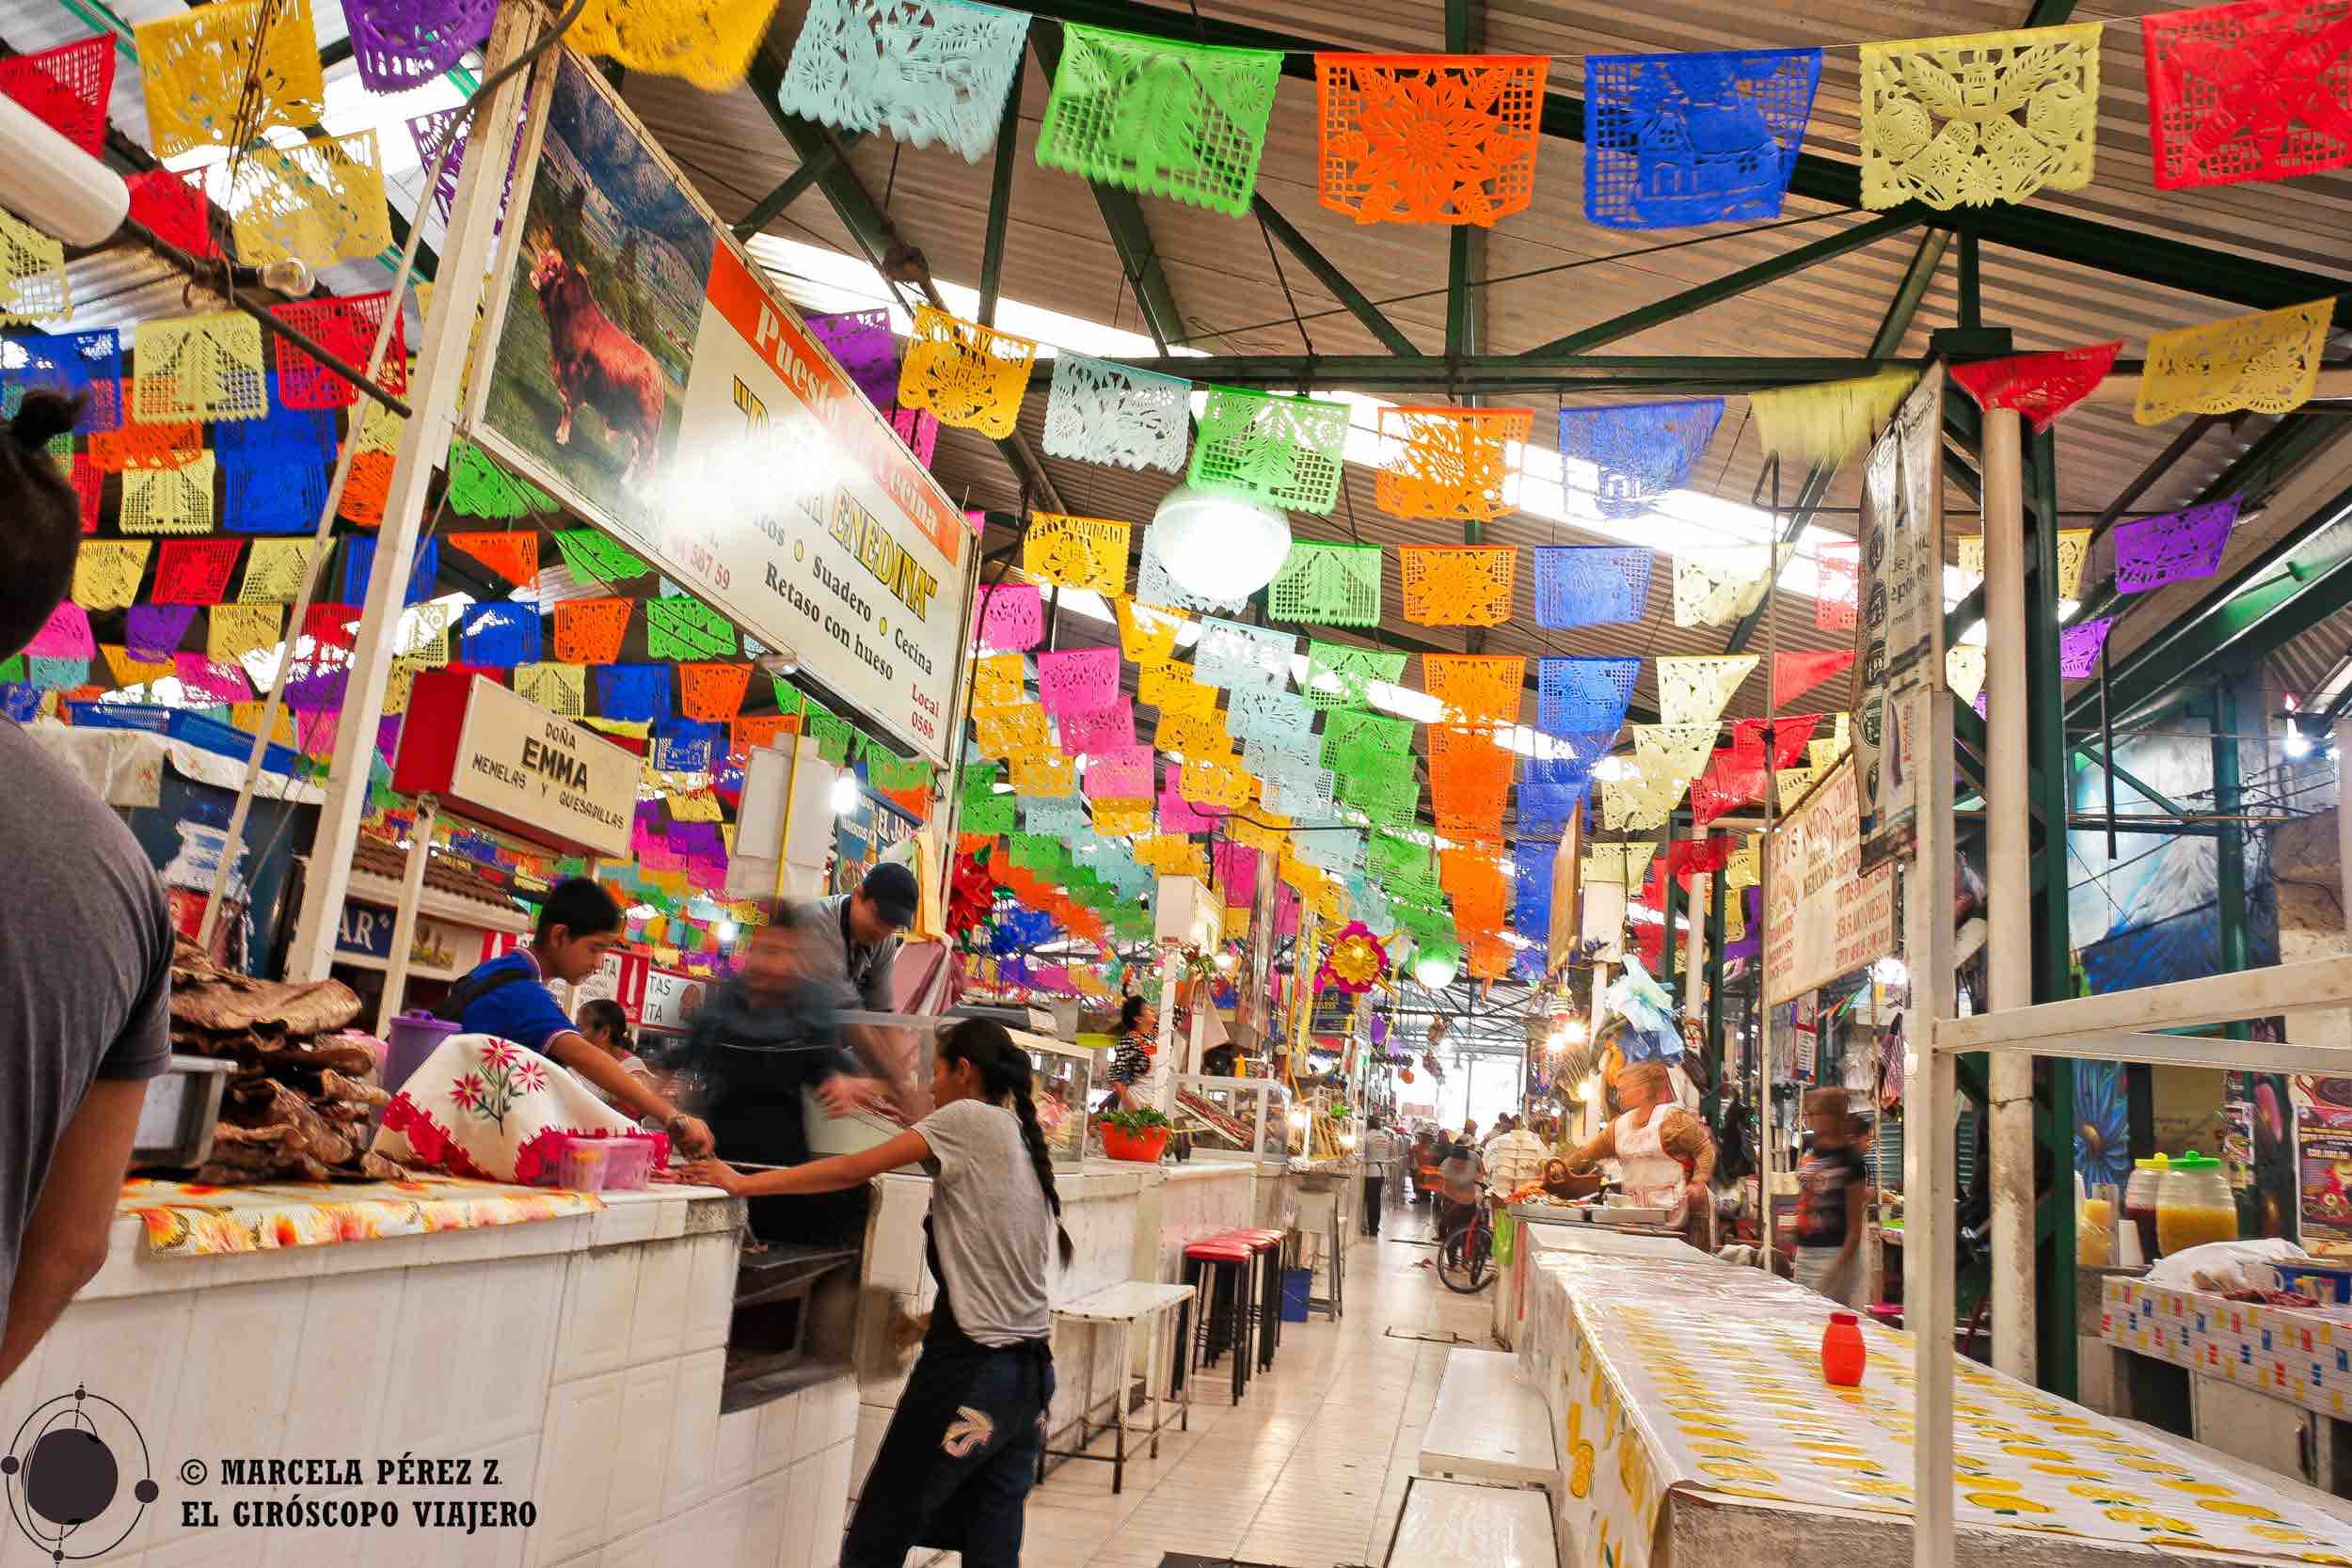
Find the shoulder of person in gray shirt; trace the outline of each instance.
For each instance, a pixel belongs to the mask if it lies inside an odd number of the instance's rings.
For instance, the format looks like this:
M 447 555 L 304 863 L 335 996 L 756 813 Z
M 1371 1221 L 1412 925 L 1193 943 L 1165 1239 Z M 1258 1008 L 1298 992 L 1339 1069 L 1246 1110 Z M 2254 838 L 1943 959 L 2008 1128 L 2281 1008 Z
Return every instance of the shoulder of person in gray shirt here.
M 844 985 L 843 1006 L 888 1013 L 897 1010 L 893 970 L 902 939 L 893 935 L 881 942 L 852 950 L 846 932 L 845 908 L 852 895 L 840 895 L 817 901 L 817 914 L 810 924 L 810 933 L 827 979 L 837 979 Z
M 0 903 L 0 1321 L 6 1317 L 25 1227 L 58 1139 L 97 1079 L 146 1080 L 166 1071 L 170 1049 L 169 979 L 173 934 L 164 893 L 149 860 L 122 821 L 89 787 L 49 756 L 17 724 L 0 720 L 0 863 L 9 869 L 8 897 Z
M 951 1312 L 964 1335 L 983 1344 L 999 1347 L 1045 1337 L 1051 1333 L 1050 1286 L 1056 1244 L 1056 1219 L 1048 1208 L 1015 1112 L 982 1101 L 965 1099 L 941 1106 L 915 1126 L 933 1154 L 924 1164 L 934 1180 L 931 1212 L 933 1239 Z

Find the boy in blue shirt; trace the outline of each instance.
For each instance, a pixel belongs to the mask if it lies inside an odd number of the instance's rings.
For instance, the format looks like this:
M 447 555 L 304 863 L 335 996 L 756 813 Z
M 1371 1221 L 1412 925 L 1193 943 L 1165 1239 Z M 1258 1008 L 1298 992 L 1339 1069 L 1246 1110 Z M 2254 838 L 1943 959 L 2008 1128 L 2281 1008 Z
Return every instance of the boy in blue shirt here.
M 532 943 L 479 966 L 456 982 L 439 1007 L 440 1016 L 457 1022 L 465 1032 L 498 1036 L 551 1058 L 592 1085 L 627 1115 L 662 1126 L 682 1153 L 695 1158 L 709 1153 L 714 1144 L 703 1121 L 684 1114 L 647 1083 L 625 1070 L 614 1057 L 583 1037 L 545 987 L 549 980 L 577 985 L 598 970 L 607 953 L 622 941 L 623 911 L 602 887 L 587 878 L 569 878 L 554 885 L 542 907 Z

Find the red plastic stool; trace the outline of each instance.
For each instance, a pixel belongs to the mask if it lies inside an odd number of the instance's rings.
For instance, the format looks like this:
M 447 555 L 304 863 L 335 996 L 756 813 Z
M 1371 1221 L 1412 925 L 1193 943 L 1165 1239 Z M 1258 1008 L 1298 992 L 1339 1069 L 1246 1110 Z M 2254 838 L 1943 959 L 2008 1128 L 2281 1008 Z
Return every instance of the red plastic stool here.
M 1261 1305 L 1258 1325 L 1258 1370 L 1270 1371 L 1280 1337 L 1284 1258 L 1287 1232 L 1268 1229 L 1246 1229 L 1232 1233 L 1232 1239 L 1247 1242 L 1260 1264 L 1259 1291 Z
M 1256 1312 L 1251 1265 L 1257 1256 L 1248 1243 L 1233 1237 L 1214 1237 L 1189 1243 L 1184 1250 L 1184 1282 L 1196 1288 L 1195 1301 L 1180 1307 L 1177 1337 L 1184 1357 L 1177 1370 L 1185 1376 L 1200 1365 L 1211 1365 L 1227 1348 L 1232 1349 L 1232 1402 L 1238 1405 L 1247 1383 L 1250 1357 L 1247 1353 L 1247 1333 Z M 1196 1303 L 1200 1307 L 1198 1323 L 1188 1336 L 1186 1316 Z M 1224 1334 L 1217 1333 L 1221 1311 Z

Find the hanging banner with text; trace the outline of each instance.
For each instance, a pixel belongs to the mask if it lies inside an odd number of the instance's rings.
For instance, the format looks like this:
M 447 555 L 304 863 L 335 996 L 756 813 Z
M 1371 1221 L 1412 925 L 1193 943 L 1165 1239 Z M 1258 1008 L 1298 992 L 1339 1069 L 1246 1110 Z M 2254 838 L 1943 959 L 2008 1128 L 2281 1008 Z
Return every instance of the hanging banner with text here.
M 1857 770 L 1851 761 L 1842 765 L 1771 833 L 1769 840 L 1763 985 L 1767 1006 L 1788 1002 L 1894 951 L 1895 883 L 1891 863 L 1861 873 Z
M 1943 679 L 1942 418 L 1945 374 L 1941 363 L 1929 368 L 1872 448 L 1864 471 L 1857 644 L 1860 693 L 1852 729 L 1864 865 L 1876 865 L 1910 844 L 1915 826 L 1915 780 L 1899 695 Z
M 977 547 L 965 519 L 592 69 L 565 50 L 543 81 L 548 106 L 512 218 L 475 391 L 473 428 L 481 442 L 771 650 L 788 655 L 820 688 L 934 764 L 949 764 L 952 694 L 960 689 Z M 687 657 L 737 657 L 733 636 L 722 626 L 685 629 L 710 641 Z

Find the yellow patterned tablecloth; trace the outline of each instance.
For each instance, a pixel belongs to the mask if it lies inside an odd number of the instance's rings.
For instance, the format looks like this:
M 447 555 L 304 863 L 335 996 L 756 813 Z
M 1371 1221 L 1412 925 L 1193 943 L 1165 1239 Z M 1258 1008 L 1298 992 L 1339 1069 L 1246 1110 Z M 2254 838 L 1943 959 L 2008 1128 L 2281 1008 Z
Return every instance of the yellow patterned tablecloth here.
M 1864 1325 L 1871 1360 L 1860 1388 L 1833 1388 L 1820 1377 L 1819 1345 L 1833 1303 L 1750 1268 L 1551 1253 L 1534 1259 L 1522 1360 L 1561 1425 L 1562 1514 L 1574 1539 L 1565 1561 L 1603 1568 L 1645 1568 L 1661 1503 L 1675 1489 L 1902 1516 L 1912 1515 L 1913 1344 L 1909 1334 Z M 2352 1566 L 2352 1548 L 2338 1519 L 2281 1494 L 2216 1472 L 2170 1443 L 1964 1361 L 1955 1380 L 1955 1464 L 1960 1527 L 2047 1532 L 2116 1544 L 2236 1554 L 2277 1561 Z
M 429 1176 L 409 1180 L 337 1183 L 282 1182 L 230 1187 L 144 1179 L 126 1180 L 117 1212 L 142 1220 L 151 1254 L 186 1257 L 225 1255 L 512 1225 L 592 1212 L 604 1207 L 594 1194 Z

